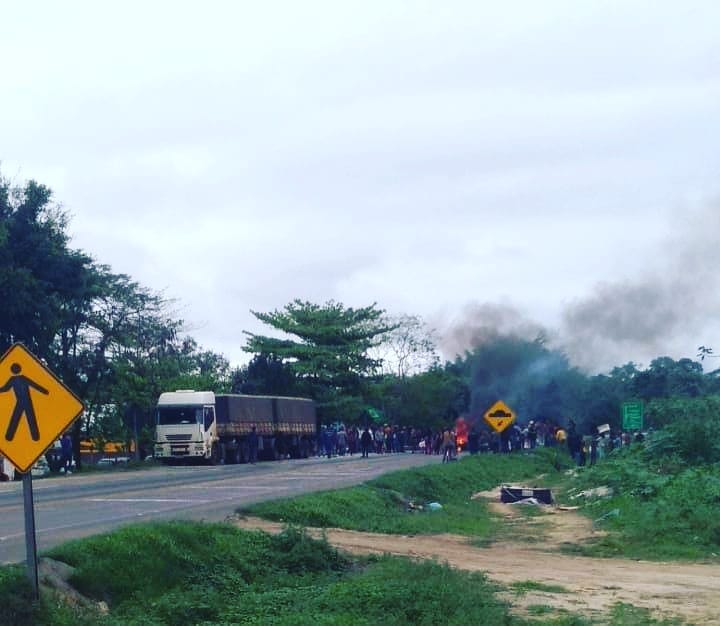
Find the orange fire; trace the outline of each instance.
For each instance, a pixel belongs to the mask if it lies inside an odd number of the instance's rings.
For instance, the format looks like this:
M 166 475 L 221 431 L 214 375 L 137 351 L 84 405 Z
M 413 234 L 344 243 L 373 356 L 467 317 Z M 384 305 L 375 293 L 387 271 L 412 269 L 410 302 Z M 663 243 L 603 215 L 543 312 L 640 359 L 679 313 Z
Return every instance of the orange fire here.
M 456 442 L 458 451 L 464 449 L 467 444 L 469 428 L 464 418 L 461 417 L 456 420 L 455 428 L 456 436 Z

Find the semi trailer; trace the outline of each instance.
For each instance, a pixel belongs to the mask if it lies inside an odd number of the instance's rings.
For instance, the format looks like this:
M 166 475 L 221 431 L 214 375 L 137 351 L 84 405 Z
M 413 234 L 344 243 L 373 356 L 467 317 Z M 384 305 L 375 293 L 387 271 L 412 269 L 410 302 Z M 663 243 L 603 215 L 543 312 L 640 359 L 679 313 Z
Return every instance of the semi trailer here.
M 154 447 L 154 457 L 164 462 L 196 459 L 213 463 L 242 463 L 250 460 L 251 444 L 256 446 L 258 459 L 273 460 L 284 458 L 306 458 L 315 452 L 317 429 L 315 404 L 311 399 L 274 396 L 260 396 L 236 394 L 216 394 L 210 391 L 179 390 L 160 394 L 156 408 L 156 433 Z

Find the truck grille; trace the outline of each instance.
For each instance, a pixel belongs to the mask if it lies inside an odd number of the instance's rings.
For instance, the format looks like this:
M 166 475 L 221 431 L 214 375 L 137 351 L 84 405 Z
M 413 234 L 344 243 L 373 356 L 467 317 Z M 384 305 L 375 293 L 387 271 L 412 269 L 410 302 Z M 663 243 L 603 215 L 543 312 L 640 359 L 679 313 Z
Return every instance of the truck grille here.
M 193 438 L 191 434 L 167 434 L 165 438 L 169 441 L 189 441 Z

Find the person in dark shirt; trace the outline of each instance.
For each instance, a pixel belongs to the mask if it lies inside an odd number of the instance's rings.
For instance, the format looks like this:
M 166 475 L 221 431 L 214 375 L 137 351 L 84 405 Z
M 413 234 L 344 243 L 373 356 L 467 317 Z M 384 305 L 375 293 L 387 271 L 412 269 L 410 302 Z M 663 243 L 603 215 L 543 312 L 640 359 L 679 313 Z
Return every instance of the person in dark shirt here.
M 363 432 L 360 438 L 362 457 L 365 458 L 369 456 L 369 452 L 371 445 L 372 447 L 373 438 L 370 434 L 368 428 L 366 427 Z
M 255 426 L 253 426 L 249 435 L 248 434 L 249 457 L 249 462 L 254 465 L 257 462 L 258 448 L 259 441 Z
M 69 474 L 72 466 L 72 442 L 70 437 L 66 432 L 61 439 L 61 468 L 65 474 Z

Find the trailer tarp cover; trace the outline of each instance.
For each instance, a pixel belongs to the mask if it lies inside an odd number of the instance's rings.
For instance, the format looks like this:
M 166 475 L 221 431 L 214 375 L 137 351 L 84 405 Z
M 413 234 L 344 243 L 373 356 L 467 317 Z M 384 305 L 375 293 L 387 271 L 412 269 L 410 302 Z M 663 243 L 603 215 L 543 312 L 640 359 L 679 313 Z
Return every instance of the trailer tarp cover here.
M 260 422 L 273 421 L 273 413 L 272 398 L 263 396 L 223 395 L 218 395 L 216 398 L 217 419 L 219 424 L 225 423 L 244 422 Z
M 292 398 L 276 398 L 276 416 L 278 422 L 289 422 L 314 423 L 315 419 L 315 406 L 312 400 Z
M 277 432 L 288 434 L 312 434 L 316 432 L 316 417 L 315 404 L 312 400 L 301 398 L 241 395 L 216 395 L 216 414 L 218 426 L 225 434 L 234 436 L 248 433 L 254 425 L 257 433 L 265 435 Z

